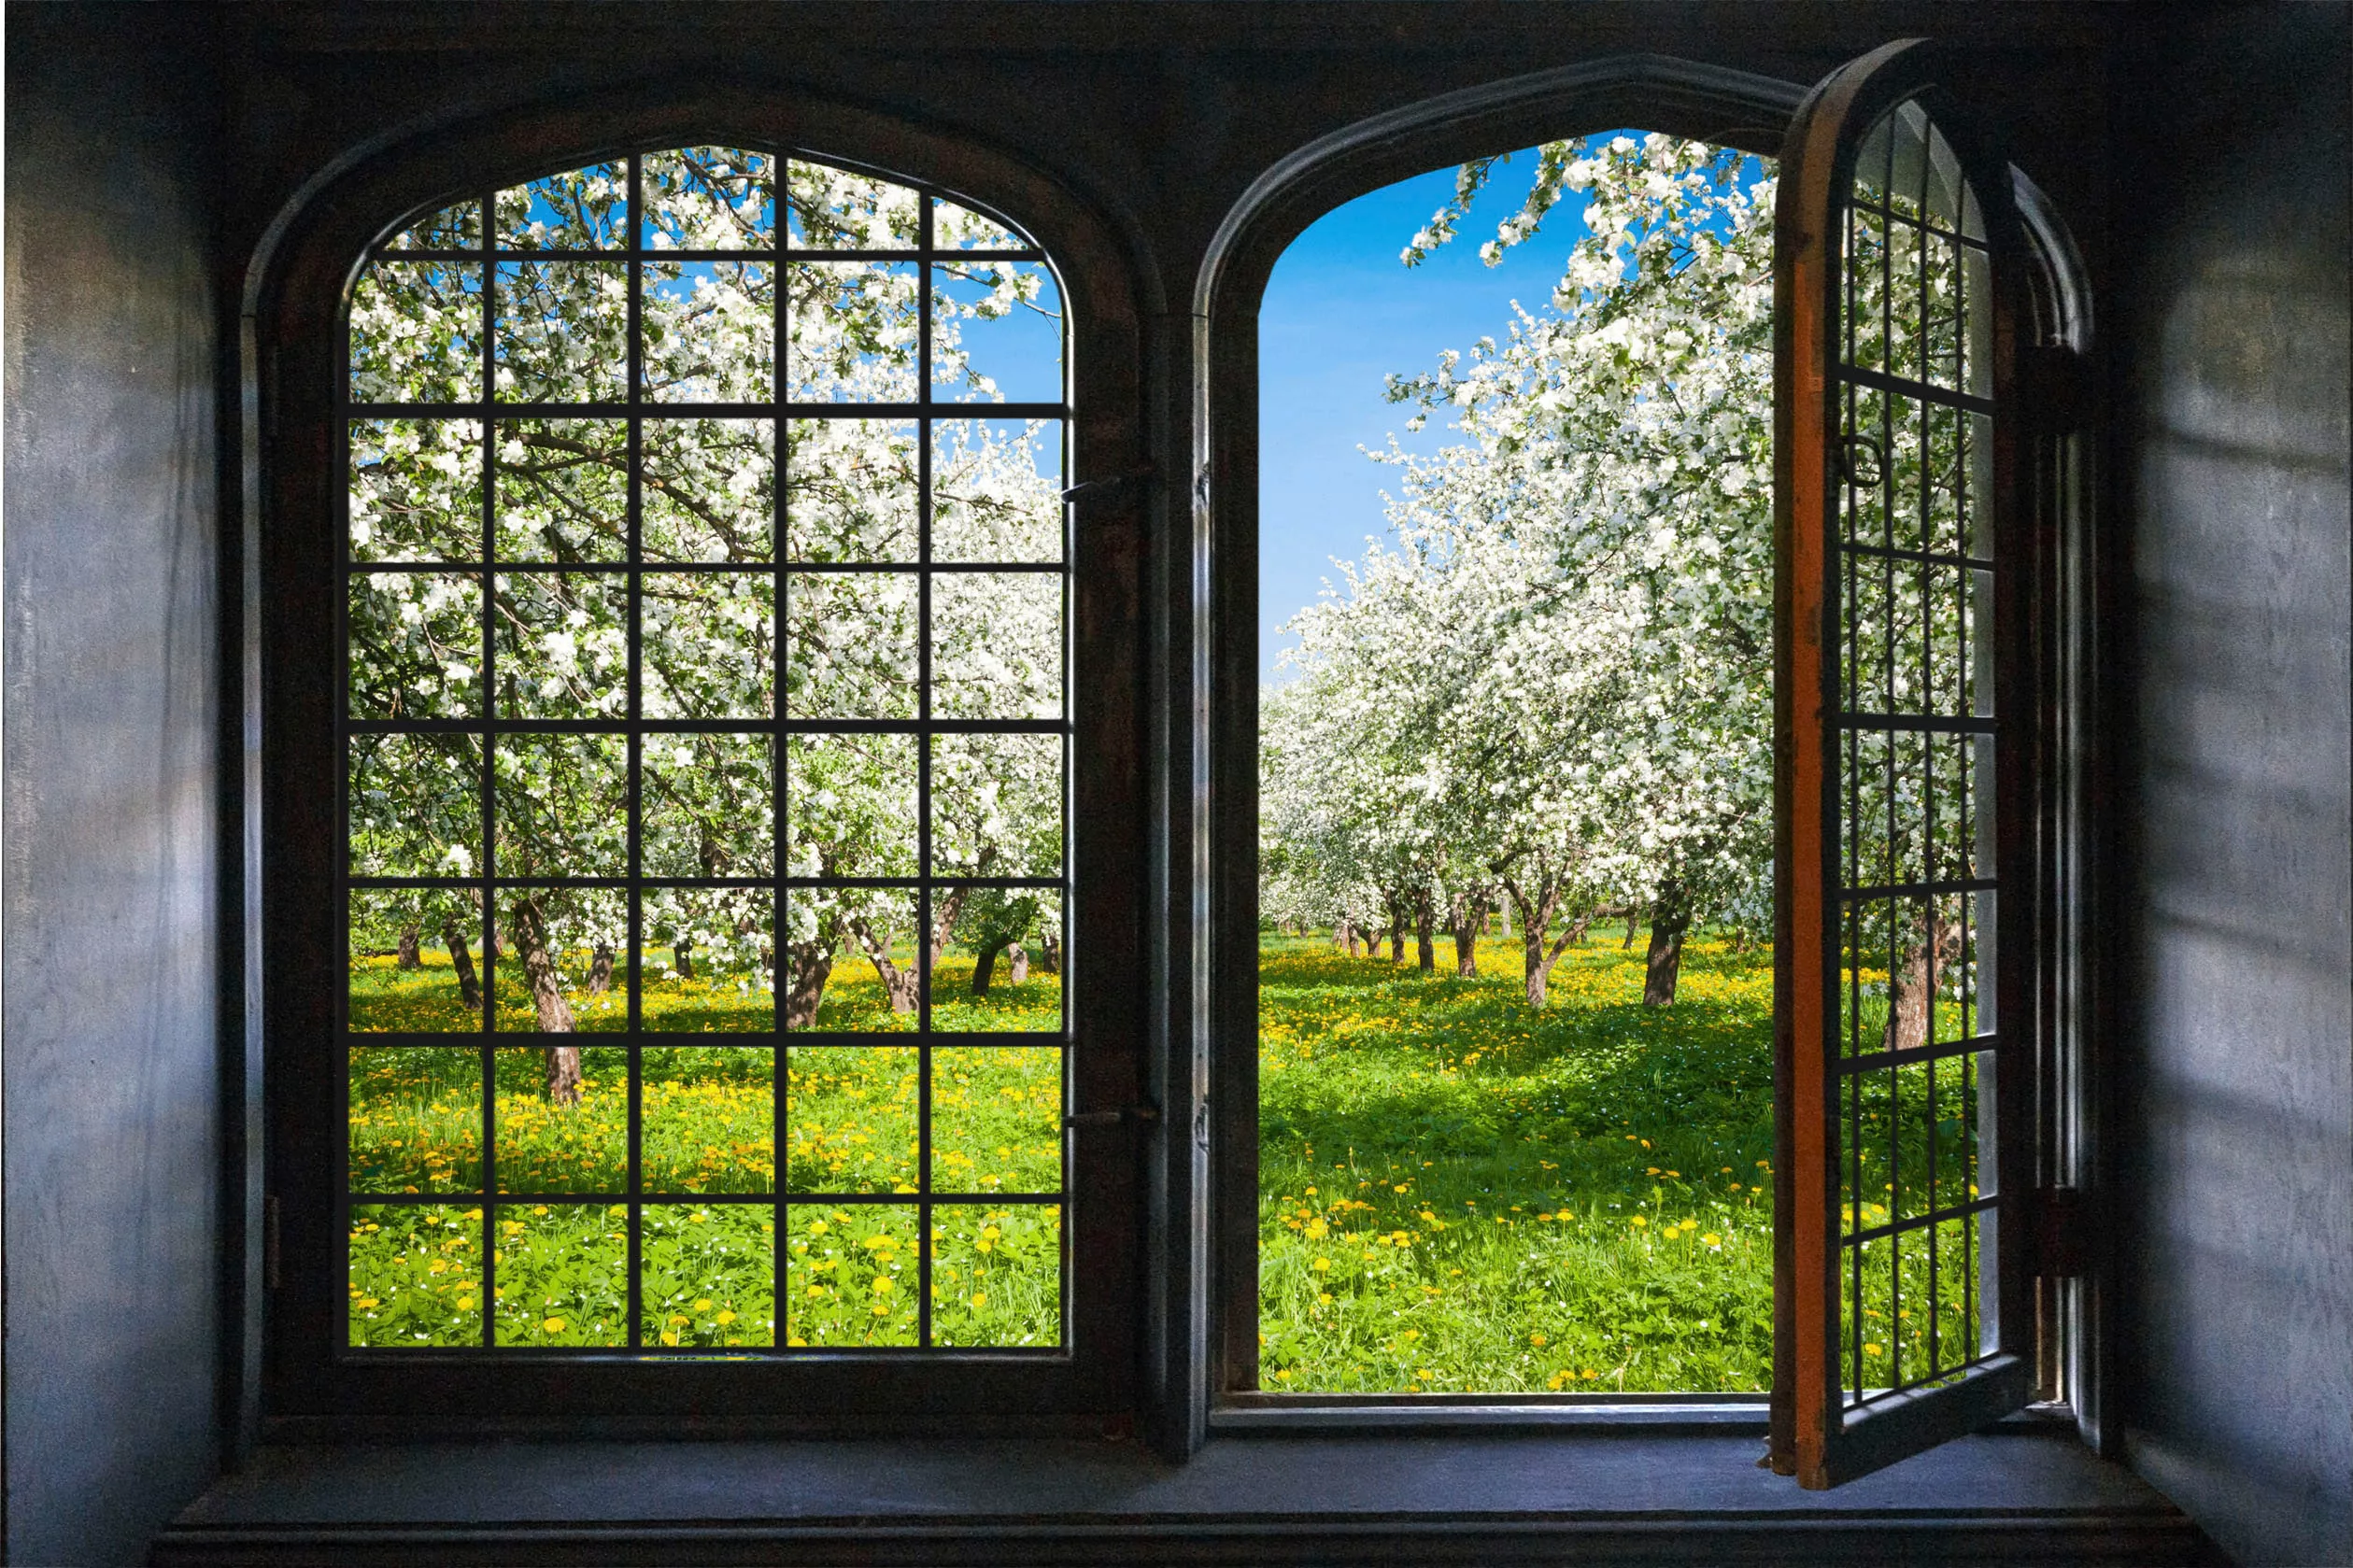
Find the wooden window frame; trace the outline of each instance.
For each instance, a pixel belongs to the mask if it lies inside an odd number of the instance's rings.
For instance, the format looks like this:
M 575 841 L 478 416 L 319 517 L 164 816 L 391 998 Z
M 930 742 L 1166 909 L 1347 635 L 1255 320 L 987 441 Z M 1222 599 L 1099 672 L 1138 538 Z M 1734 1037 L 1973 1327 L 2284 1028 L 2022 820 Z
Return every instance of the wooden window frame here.
M 289 204 L 253 264 L 244 303 L 248 481 L 245 533 L 246 911 L 245 1180 L 250 1253 L 240 1282 L 236 1430 L 244 1440 L 481 1435 L 898 1435 L 1097 1434 L 1135 1412 L 1141 1158 L 1149 1123 L 1123 1112 L 1144 1102 L 1144 832 L 1135 805 L 1143 767 L 1141 490 L 1099 482 L 1143 467 L 1137 277 L 1103 222 L 1058 185 L 980 145 L 789 92 L 680 84 L 634 95 L 627 107 L 528 106 L 353 155 Z M 864 168 L 1006 213 L 1054 260 L 1069 316 L 1070 535 L 1069 713 L 1072 733 L 1067 922 L 1084 933 L 1085 976 L 1068 999 L 1070 1132 L 1067 1345 L 1060 1353 L 815 1351 L 720 1363 L 643 1357 L 390 1359 L 342 1352 L 341 1237 L 330 1192 L 340 1180 L 342 1127 L 330 1124 L 342 1060 L 334 1026 L 344 982 L 330 903 L 342 852 L 333 788 L 341 550 L 339 383 L 346 304 L 363 255 L 390 231 L 449 202 L 646 148 L 737 144 Z
M 1194 928 L 1196 976 L 1189 1067 L 1204 1088 L 1207 1137 L 1192 1175 L 1202 1211 L 1191 1242 L 1210 1275 L 1193 1355 L 1198 1377 L 1179 1436 L 1274 1430 L 1410 1434 L 1545 1426 L 1768 1434 L 1769 1398 L 1699 1394 L 1297 1395 L 1255 1388 L 1257 1299 L 1256 943 L 1257 307 L 1277 260 L 1307 226 L 1342 203 L 1401 178 L 1537 141 L 1633 125 L 1779 158 L 1807 87 L 1655 55 L 1625 55 L 1449 94 L 1367 120 L 1304 148 L 1262 176 L 1220 228 L 1197 290 L 1195 548 L 1197 631 L 1194 827 L 1204 845 Z M 2020 466 L 2028 476 L 2034 585 L 2023 613 L 2035 630 L 2027 680 L 2046 762 L 2034 774 L 2032 920 L 2045 958 L 2028 981 L 2040 1010 L 2026 1164 L 2035 1193 L 2080 1188 L 2091 1170 L 2093 1085 L 2081 1035 L 2091 1004 L 2080 950 L 2090 894 L 2082 873 L 2091 567 L 2081 364 L 2089 335 L 2080 265 L 2059 220 L 2021 175 L 1996 158 L 1993 166 L 2016 181 L 2025 222 L 2018 260 L 2030 283 L 2035 377 L 2071 388 L 2063 400 L 2038 392 Z M 2034 1398 L 2097 1439 L 2096 1292 L 2046 1248 L 2037 1282 Z

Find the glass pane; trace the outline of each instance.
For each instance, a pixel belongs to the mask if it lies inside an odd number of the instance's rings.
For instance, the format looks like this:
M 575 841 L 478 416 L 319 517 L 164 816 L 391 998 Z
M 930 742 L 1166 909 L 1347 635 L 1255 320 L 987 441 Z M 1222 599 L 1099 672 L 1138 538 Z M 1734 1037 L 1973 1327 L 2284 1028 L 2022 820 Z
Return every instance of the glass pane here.
M 932 1191 L 942 1193 L 1054 1194 L 1061 1192 L 1064 1100 L 1062 1051 L 1057 1047 L 958 1047 L 935 1048 L 932 1062 L 931 1100 Z
M 1059 957 L 1061 900 L 1054 889 L 954 886 L 933 891 L 941 910 L 938 922 L 954 934 L 931 974 L 931 1019 L 934 1028 L 947 1030 L 1053 1032 L 1062 1028 Z
M 645 1347 L 682 1348 L 772 1347 L 774 1343 L 774 1208 L 768 1205 L 646 1205 L 644 1209 L 641 1336 Z
M 947 562 L 1050 562 L 1061 559 L 1063 526 L 1061 423 L 1050 420 L 1017 421 L 942 420 L 934 425 L 932 559 Z
M 627 742 L 622 736 L 597 734 L 508 734 L 498 737 L 494 759 L 498 869 L 503 875 L 530 878 L 618 877 L 628 873 Z
M 939 574 L 932 583 L 932 716 L 957 719 L 1048 719 L 1061 716 L 1063 627 L 1062 583 L 1058 575 L 1039 573 L 957 572 Z
M 359 719 L 467 718 L 479 713 L 481 699 L 481 590 L 478 573 L 371 572 L 349 580 L 347 632 L 348 714 Z
M 640 162 L 646 210 L 645 245 L 652 249 L 767 249 L 774 245 L 775 162 L 769 154 L 730 148 L 702 147 L 646 153 Z
M 641 578 L 643 713 L 647 718 L 764 719 L 774 715 L 773 578 L 763 573 L 646 573 Z
M 764 1032 L 774 1028 L 774 999 L 771 976 L 772 895 L 766 888 L 654 888 L 641 896 L 641 928 L 645 945 L 639 957 L 644 1028 L 659 1032 Z
M 911 1206 L 867 1205 L 842 1207 L 794 1205 L 787 1208 L 792 1238 L 787 1258 L 786 1326 L 789 1347 L 914 1345 L 918 1338 L 917 1298 L 919 1272 L 917 1210 Z
M 801 249 L 915 249 L 920 238 L 920 195 L 910 188 L 865 175 L 796 160 L 787 168 L 790 243 Z
M 775 1189 L 774 1051 L 764 1047 L 648 1048 L 642 1052 L 643 1190 L 657 1194 L 770 1193 Z
M 469 201 L 440 209 L 395 234 L 387 244 L 387 249 L 478 249 L 481 240 L 479 203 Z
M 931 738 L 931 869 L 934 874 L 983 877 L 1051 877 L 1060 874 L 1062 859 L 1063 742 L 1057 734 L 939 734 Z
M 480 1207 L 449 1205 L 353 1205 L 348 1237 L 348 1343 L 354 1347 L 475 1347 L 481 1342 L 482 1210 Z
M 766 263 L 653 261 L 645 264 L 643 305 L 645 393 L 658 403 L 764 403 L 773 396 L 774 351 L 773 267 Z
M 916 896 L 904 890 L 856 888 L 796 889 L 786 894 L 787 917 L 785 1028 L 838 1032 L 907 1032 L 916 1027 L 918 1004 Z
M 785 397 L 789 402 L 910 403 L 916 402 L 916 358 L 919 351 L 919 275 L 914 262 L 796 262 L 787 267 L 789 326 Z
M 500 1204 L 496 1209 L 497 1311 L 493 1335 L 498 1346 L 618 1346 L 627 1344 L 627 1207 L 619 1204 Z
M 351 398 L 361 403 L 443 403 L 477 401 L 481 396 L 482 266 L 475 263 L 383 261 L 364 267 L 355 288 L 350 315 L 349 351 Z
M 703 733 L 648 734 L 641 740 L 642 875 L 667 878 L 749 878 L 773 875 L 773 813 L 772 738 L 762 734 Z
M 480 560 L 483 546 L 480 422 L 461 419 L 352 420 L 348 426 L 348 518 L 350 555 L 354 561 Z
M 907 734 L 792 735 L 787 739 L 787 775 L 788 874 L 800 877 L 911 877 L 915 874 L 917 765 L 914 737 Z
M 898 719 L 915 717 L 918 712 L 917 587 L 913 573 L 866 572 L 858 573 L 794 573 L 787 583 L 787 714 L 796 718 Z
M 932 1320 L 934 1343 L 945 1347 L 1052 1347 L 1060 1344 L 1061 1211 L 1058 1205 L 943 1206 L 933 1208 L 934 1273 Z
M 354 1032 L 479 1032 L 483 1024 L 475 960 L 479 951 L 478 888 L 352 889 L 350 899 L 347 1026 Z
M 497 549 L 503 560 L 602 563 L 628 559 L 628 427 L 622 420 L 505 420 L 497 424 Z
M 354 875 L 462 877 L 475 873 L 481 863 L 480 745 L 471 734 L 360 734 L 350 737 L 347 802 L 348 869 Z
M 494 1051 L 497 1078 L 494 1131 L 497 1189 L 511 1194 L 620 1193 L 628 1187 L 628 1051 L 616 1047 L 586 1048 L 552 1036 L 545 1045 Z M 576 1083 L 576 1098 L 566 1101 L 552 1087 L 563 1076 Z
M 789 424 L 786 522 L 788 559 L 812 562 L 911 562 L 917 558 L 919 480 L 916 424 L 910 420 L 807 419 Z M 934 494 L 939 496 L 939 479 L 935 471 Z
M 794 1046 L 787 1048 L 786 1189 L 788 1193 L 914 1193 L 917 1176 L 918 1052 L 911 1046 Z
M 971 261 L 935 264 L 933 269 L 932 384 L 935 397 L 953 402 L 1059 403 L 1063 394 L 1061 301 L 1054 277 L 1041 263 Z
M 496 244 L 503 249 L 616 249 L 629 245 L 627 166 L 623 162 L 614 161 L 560 173 L 498 192 L 496 199 Z
M 475 1048 L 361 1047 L 348 1052 L 348 1188 L 356 1194 L 475 1193 L 481 1190 L 482 1070 L 480 1054 Z
M 616 965 L 626 941 L 626 900 L 618 888 L 499 888 L 498 911 L 492 929 L 498 1028 L 503 1032 L 619 1032 L 628 1026 L 626 971 Z
M 496 654 L 502 718 L 621 719 L 627 717 L 629 654 L 627 635 L 628 585 L 625 575 L 610 572 L 516 572 L 497 575 Z
M 622 262 L 522 262 L 499 265 L 495 355 L 498 399 L 510 403 L 617 403 L 627 395 L 629 268 Z
M 774 477 L 774 424 L 768 420 L 648 420 L 645 426 L 643 552 L 646 562 L 694 561 L 763 562 L 773 558 Z
M 1011 250 L 1030 248 L 1030 242 L 1010 229 L 972 210 L 943 200 L 934 202 L 934 245 L 941 249 Z

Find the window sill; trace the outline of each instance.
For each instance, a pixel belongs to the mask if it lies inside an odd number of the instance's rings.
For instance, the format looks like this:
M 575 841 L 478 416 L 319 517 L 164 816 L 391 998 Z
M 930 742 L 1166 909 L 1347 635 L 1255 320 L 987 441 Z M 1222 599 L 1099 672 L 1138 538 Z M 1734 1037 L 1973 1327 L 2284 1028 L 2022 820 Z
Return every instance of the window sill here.
M 1349 1557 L 1486 1562 L 1577 1558 L 1580 1561 L 1808 1561 L 2202 1562 L 2217 1560 L 2189 1519 L 2122 1467 L 2094 1457 L 2069 1434 L 1967 1437 L 1830 1493 L 1809 1493 L 1757 1467 L 1756 1437 L 1553 1430 L 1416 1436 L 1275 1434 L 1212 1443 L 1187 1464 L 1168 1464 L 1135 1443 L 1027 1440 L 995 1442 L 472 1443 L 266 1448 L 192 1504 L 154 1545 L 158 1568 L 222 1563 L 567 1562 L 774 1561 L 1063 1562 L 1119 1558 L 1242 1562 L 1327 1560 L 1340 1542 Z

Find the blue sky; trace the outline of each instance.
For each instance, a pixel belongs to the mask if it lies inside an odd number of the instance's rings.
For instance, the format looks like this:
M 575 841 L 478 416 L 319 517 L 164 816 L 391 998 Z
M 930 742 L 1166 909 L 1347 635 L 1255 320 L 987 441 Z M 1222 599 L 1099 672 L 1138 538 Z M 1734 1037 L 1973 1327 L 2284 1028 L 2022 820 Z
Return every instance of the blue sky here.
M 1582 224 L 1583 198 L 1570 192 L 1553 208 L 1537 238 L 1505 253 L 1501 265 L 1486 268 L 1476 252 L 1504 217 L 1517 210 L 1533 180 L 1537 159 L 1530 149 L 1499 165 L 1453 242 L 1410 271 L 1397 259 L 1407 242 L 1452 195 L 1455 170 L 1451 166 L 1373 191 L 1324 216 L 1287 248 L 1274 270 L 1260 314 L 1260 648 L 1263 678 L 1289 678 L 1274 668 L 1277 652 L 1293 642 L 1276 629 L 1336 576 L 1331 558 L 1357 559 L 1368 535 L 1386 535 L 1382 496 L 1397 476 L 1357 450 L 1382 447 L 1393 431 L 1410 447 L 1433 450 L 1451 437 L 1437 418 L 1418 437 L 1404 431 L 1410 408 L 1383 400 L 1384 376 L 1432 368 L 1440 351 L 1506 332 L 1515 298 L 1533 312 L 1542 310 Z

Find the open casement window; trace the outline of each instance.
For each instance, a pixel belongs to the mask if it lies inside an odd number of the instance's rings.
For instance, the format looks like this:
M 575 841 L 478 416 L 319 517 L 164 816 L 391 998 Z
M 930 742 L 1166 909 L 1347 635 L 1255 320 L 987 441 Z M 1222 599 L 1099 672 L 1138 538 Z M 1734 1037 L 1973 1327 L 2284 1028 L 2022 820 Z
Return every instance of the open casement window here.
M 286 586 L 264 634 L 281 681 L 270 772 L 288 829 L 274 871 L 273 959 L 291 979 L 273 997 L 273 1184 L 282 1195 L 273 1411 L 338 1431 L 600 1421 L 615 1430 L 961 1431 L 1095 1423 L 1128 1404 L 1133 1132 L 1115 1113 L 1073 1114 L 1135 1072 L 1092 998 L 1134 991 L 1122 944 L 1070 938 L 1089 905 L 1073 863 L 1117 849 L 1077 824 L 1117 743 L 1073 714 L 1116 713 L 1070 656 L 1070 625 L 1107 570 L 1068 505 L 1073 431 L 1065 282 L 1042 247 L 1009 223 L 930 186 L 758 148 L 661 145 L 450 200 L 363 247 L 316 403 L 289 402 L 332 454 L 311 516 L 331 518 L 262 570 Z
M 1777 1114 L 1776 1362 L 1771 1460 L 1807 1488 L 1830 1487 L 1983 1424 L 2029 1402 L 2034 1336 L 2028 1217 L 2035 1025 L 2031 997 L 2033 647 L 2012 374 L 2020 250 L 2006 170 L 1982 156 L 1937 84 L 1937 50 L 1915 40 L 1886 47 L 1825 78 L 1797 113 L 1782 157 L 1777 261 Z

